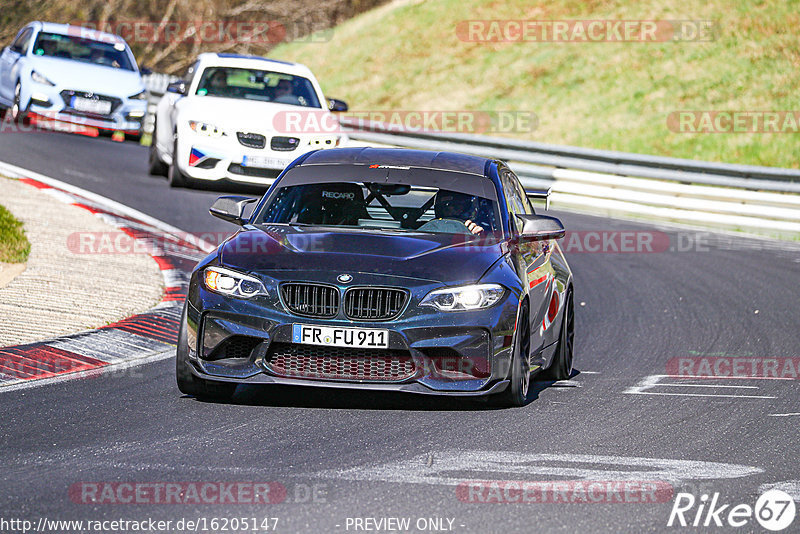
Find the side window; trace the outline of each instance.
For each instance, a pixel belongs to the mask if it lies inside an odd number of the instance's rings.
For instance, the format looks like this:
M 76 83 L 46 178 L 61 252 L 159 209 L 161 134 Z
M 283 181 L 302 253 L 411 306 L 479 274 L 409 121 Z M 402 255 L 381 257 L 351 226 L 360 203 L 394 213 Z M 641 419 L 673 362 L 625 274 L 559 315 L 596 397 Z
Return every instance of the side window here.
M 503 195 L 505 196 L 506 204 L 506 208 L 508 210 L 510 230 L 515 233 L 517 232 L 517 215 L 524 212 L 516 187 L 514 187 L 514 183 L 508 170 L 503 170 L 500 174 L 500 181 L 503 185 Z
M 28 47 L 33 32 L 33 28 L 26 28 L 14 41 L 11 46 L 11 50 L 17 53 L 24 54 Z
M 181 80 L 185 83 L 188 92 L 188 87 L 190 87 L 194 77 L 196 75 L 199 64 L 199 60 L 198 60 L 188 68 Z
M 521 197 L 517 181 L 511 172 L 507 170 L 503 170 L 501 176 L 506 203 L 507 208 L 510 215 L 510 222 L 512 226 L 512 231 L 517 232 L 517 224 L 516 215 L 529 213 L 526 211 L 527 199 Z
M 513 180 L 518 195 L 522 202 L 524 213 L 531 215 L 535 213 L 529 199 L 521 183 L 516 175 L 511 172 L 511 177 Z

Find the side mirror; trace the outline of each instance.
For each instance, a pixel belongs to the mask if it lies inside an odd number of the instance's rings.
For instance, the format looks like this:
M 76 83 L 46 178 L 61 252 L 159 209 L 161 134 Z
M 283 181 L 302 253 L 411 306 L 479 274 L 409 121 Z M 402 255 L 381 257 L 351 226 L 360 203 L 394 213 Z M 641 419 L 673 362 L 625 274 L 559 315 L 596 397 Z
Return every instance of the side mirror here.
M 167 87 L 167 92 L 185 95 L 187 91 L 186 83 L 182 81 L 171 82 Z
M 564 237 L 565 233 L 565 229 L 560 220 L 554 217 L 539 215 L 517 215 L 518 222 L 521 222 L 521 230 L 518 237 L 522 241 L 535 241 L 557 239 Z
M 140 66 L 139 70 L 141 75 L 149 75 L 153 74 L 153 70 L 145 66 Z
M 210 214 L 221 219 L 242 226 L 245 222 L 243 215 L 246 206 L 251 203 L 259 199 L 242 196 L 220 196 L 213 204 L 209 210 Z
M 347 103 L 341 100 L 333 98 L 328 98 L 328 109 L 333 112 L 343 112 L 348 111 L 348 107 Z

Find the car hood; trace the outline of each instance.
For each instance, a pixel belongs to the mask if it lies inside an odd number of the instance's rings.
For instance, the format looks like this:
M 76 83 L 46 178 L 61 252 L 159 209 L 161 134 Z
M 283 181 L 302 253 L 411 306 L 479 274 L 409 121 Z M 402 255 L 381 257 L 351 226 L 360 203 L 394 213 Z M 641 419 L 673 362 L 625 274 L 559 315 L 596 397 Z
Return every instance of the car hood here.
M 220 246 L 220 260 L 223 265 L 237 270 L 268 274 L 277 271 L 329 271 L 339 274 L 369 273 L 426 280 L 452 285 L 477 281 L 504 254 L 504 244 L 493 239 L 479 239 L 464 235 L 378 232 L 298 228 L 268 225 L 262 228 L 243 229 Z
M 104 95 L 126 98 L 136 94 L 145 89 L 139 73 L 60 58 L 42 57 L 31 57 L 31 67 L 62 89 L 91 92 Z
M 191 96 L 178 101 L 179 120 L 196 120 L 211 123 L 224 129 L 241 131 L 264 132 L 292 135 L 303 134 L 321 134 L 338 133 L 338 123 L 334 116 L 327 110 L 277 103 L 206 96 Z M 300 120 L 304 126 L 310 123 L 311 131 L 298 131 L 298 127 L 287 123 L 287 112 L 292 113 L 295 121 Z M 313 128 L 319 121 L 323 121 L 324 126 Z

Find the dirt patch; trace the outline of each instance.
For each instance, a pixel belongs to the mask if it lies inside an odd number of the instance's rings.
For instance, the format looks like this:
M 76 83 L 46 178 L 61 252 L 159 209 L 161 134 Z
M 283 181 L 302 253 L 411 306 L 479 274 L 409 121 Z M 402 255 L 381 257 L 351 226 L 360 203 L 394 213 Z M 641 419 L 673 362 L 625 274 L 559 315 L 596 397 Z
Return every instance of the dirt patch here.
M 9 284 L 15 277 L 23 272 L 26 267 L 26 263 L 6 263 L 0 262 L 0 288 L 2 288 Z

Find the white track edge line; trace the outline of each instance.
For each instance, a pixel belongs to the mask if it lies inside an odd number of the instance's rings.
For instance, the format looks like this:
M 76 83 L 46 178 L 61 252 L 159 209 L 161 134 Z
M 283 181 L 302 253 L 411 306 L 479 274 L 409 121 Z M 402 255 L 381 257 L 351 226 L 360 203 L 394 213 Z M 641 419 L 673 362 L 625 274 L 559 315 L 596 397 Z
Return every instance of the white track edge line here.
M 164 351 L 154 353 L 147 356 L 119 363 L 109 364 L 97 368 L 58 375 L 54 377 L 28 380 L 24 380 L 4 386 L 0 383 L 0 393 L 15 391 L 48 385 L 72 380 L 88 378 L 108 373 L 114 373 L 137 366 L 159 361 L 173 357 L 176 349 L 172 348 Z
M 0 172 L 15 175 L 11 178 L 29 178 L 82 197 L 106 207 L 123 215 L 138 219 L 158 229 L 178 237 L 189 233 L 135 209 L 114 200 L 48 176 L 26 169 L 0 161 Z M 209 253 L 217 247 L 201 239 L 196 240 L 205 253 Z

